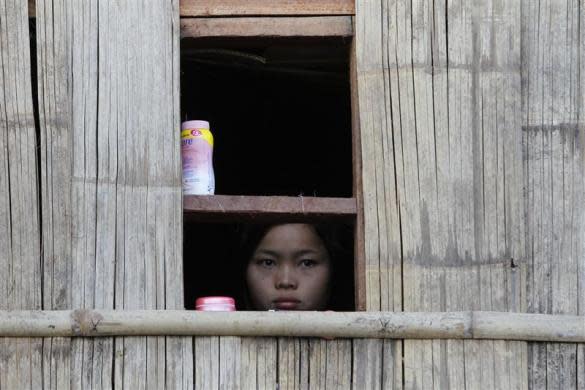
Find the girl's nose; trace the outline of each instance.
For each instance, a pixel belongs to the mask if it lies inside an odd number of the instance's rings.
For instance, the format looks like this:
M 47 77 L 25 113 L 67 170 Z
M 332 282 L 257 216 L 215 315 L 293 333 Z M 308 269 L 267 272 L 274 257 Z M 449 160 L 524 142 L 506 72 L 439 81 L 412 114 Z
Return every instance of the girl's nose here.
M 293 270 L 289 266 L 285 265 L 280 267 L 276 275 L 275 286 L 279 289 L 293 289 L 297 287 L 297 283 L 295 275 Z

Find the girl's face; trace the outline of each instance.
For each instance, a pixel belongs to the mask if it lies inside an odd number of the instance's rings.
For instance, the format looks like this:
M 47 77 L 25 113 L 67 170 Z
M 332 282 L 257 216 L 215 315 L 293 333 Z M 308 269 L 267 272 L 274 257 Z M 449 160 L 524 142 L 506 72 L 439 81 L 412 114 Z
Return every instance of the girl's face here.
M 321 310 L 325 309 L 329 296 L 329 285 L 331 269 L 329 256 L 323 242 L 311 225 L 303 224 L 285 224 L 275 226 L 269 229 L 260 242 L 248 263 L 246 271 L 246 280 L 252 305 L 256 310 Z

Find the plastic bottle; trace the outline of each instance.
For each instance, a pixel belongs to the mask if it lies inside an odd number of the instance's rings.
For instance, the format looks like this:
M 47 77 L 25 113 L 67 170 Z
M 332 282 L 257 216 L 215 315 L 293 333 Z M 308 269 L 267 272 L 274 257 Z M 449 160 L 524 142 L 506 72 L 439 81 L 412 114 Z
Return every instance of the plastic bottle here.
M 236 311 L 235 305 L 235 301 L 232 297 L 214 296 L 208 297 L 201 297 L 196 300 L 196 311 Z
M 181 142 L 183 177 L 183 194 L 188 195 L 213 195 L 215 191 L 215 182 L 212 158 L 213 154 L 213 136 L 210 130 L 209 122 L 198 120 L 189 121 L 183 122 L 181 128 Z

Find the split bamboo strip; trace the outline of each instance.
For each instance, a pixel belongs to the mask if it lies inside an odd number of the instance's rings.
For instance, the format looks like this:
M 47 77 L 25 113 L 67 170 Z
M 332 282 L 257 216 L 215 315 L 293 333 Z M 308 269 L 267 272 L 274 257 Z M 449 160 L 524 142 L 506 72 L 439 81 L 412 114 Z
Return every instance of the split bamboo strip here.
M 31 79 L 32 72 L 30 42 L 26 3 L 21 0 L 5 0 L 0 3 L 0 82 L 0 167 L 0 309 L 40 309 L 42 303 L 41 284 L 41 266 L 39 260 L 41 250 L 40 233 L 37 147 Z M 0 388 L 13 389 L 40 388 L 43 383 L 39 351 L 43 346 L 42 339 L 4 339 L 0 338 Z
M 581 1 L 548 0 L 542 3 L 523 0 L 521 17 L 523 78 L 521 106 L 523 110 L 522 123 L 522 144 L 524 167 L 523 185 L 525 191 L 526 234 L 528 253 L 527 298 L 527 311 L 532 312 L 577 315 L 585 314 L 584 296 L 585 292 L 585 270 L 583 236 L 585 232 L 584 204 L 585 176 L 584 166 L 585 160 L 585 125 L 584 114 L 585 80 L 583 76 L 585 68 L 585 4 Z M 585 389 L 585 368 L 583 364 L 583 345 L 531 343 L 528 348 L 528 384 L 530 388 L 566 389 L 571 388 Z M 551 10 L 543 15 L 542 9 Z
M 430 339 L 471 339 L 518 340 L 568 342 L 585 342 L 585 316 L 576 316 L 474 311 L 448 312 L 413 312 L 407 313 L 377 312 L 201 312 L 170 310 L 129 310 L 125 311 L 105 310 L 67 310 L 63 311 L 0 311 L 0 337 L 35 337 L 170 336 L 188 335 L 205 336 L 280 336 L 303 337 L 371 338 Z

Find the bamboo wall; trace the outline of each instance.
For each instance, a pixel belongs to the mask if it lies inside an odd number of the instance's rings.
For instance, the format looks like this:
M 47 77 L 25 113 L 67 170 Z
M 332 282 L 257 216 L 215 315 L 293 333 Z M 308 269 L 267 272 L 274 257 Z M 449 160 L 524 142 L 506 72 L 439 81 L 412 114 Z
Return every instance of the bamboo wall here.
M 357 89 L 362 148 L 364 209 L 366 302 L 367 310 L 402 311 L 486 310 L 585 315 L 584 199 L 585 5 L 577 0 L 408 0 L 357 0 L 355 16 Z M 182 309 L 182 213 L 178 130 L 179 116 L 178 1 L 36 0 L 36 46 L 31 61 L 26 1 L 0 0 L 0 49 L 2 94 L 0 98 L 0 309 Z M 585 389 L 585 349 L 583 345 L 510 341 L 443 340 L 330 340 L 293 338 L 181 337 L 112 337 L 104 338 L 0 339 L 0 389 L 77 388 L 277 388 L 400 388 L 534 388 Z M 38 85 L 30 83 L 35 58 Z
M 561 0 L 539 1 L 358 1 L 356 27 L 360 113 L 363 157 L 368 303 L 368 309 L 417 311 L 490 310 L 583 315 L 585 265 L 584 240 L 584 101 L 585 7 L 582 2 Z M 584 345 L 498 341 L 404 341 L 404 388 L 581 388 L 585 387 Z

